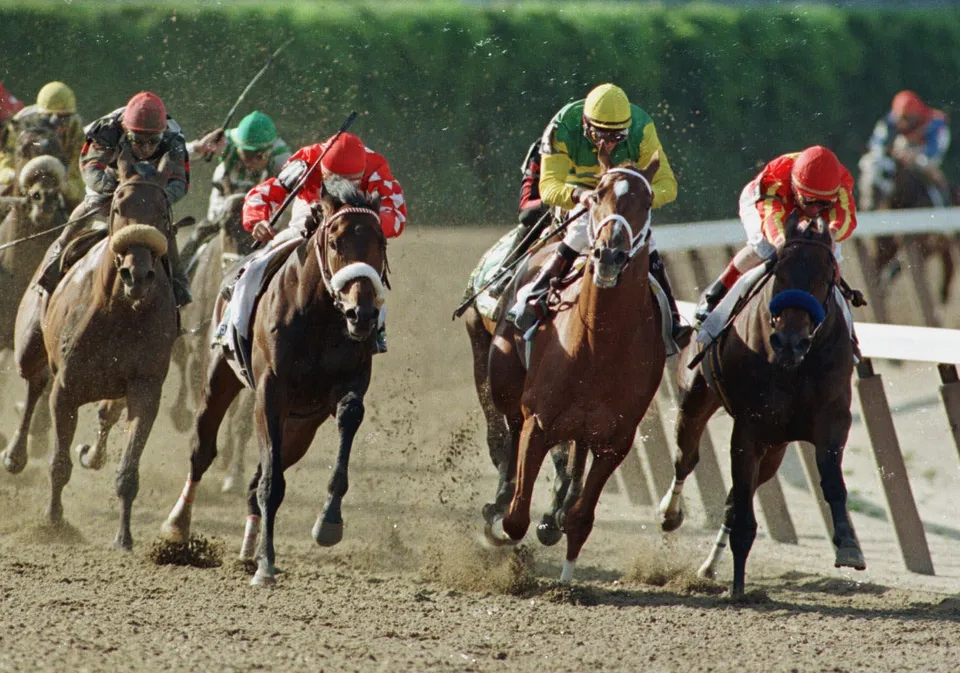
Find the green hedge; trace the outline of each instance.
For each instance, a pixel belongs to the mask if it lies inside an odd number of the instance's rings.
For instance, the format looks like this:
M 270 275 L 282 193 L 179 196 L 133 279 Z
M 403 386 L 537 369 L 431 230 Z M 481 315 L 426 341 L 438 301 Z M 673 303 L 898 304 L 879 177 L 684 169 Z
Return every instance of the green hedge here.
M 515 214 L 520 160 L 556 109 L 603 81 L 615 81 L 653 115 L 680 182 L 680 198 L 660 214 L 659 222 L 734 216 L 738 191 L 760 164 L 777 154 L 817 143 L 832 146 L 851 170 L 874 123 L 899 88 L 914 88 L 932 104 L 951 111 L 960 93 L 960 10 L 900 11 L 844 10 L 810 6 L 791 10 L 737 9 L 709 5 L 665 8 L 617 4 L 504 7 L 449 5 L 294 5 L 280 9 L 170 5 L 107 6 L 8 2 L 0 10 L 0 76 L 11 91 L 28 100 L 49 79 L 62 79 L 75 87 L 86 120 L 122 105 L 136 91 L 147 88 L 160 94 L 192 138 L 216 125 L 268 53 L 288 35 L 297 39 L 249 98 L 244 113 L 255 107 L 274 115 L 286 139 L 300 145 L 332 133 L 352 108 L 361 112 L 354 130 L 389 158 L 408 193 L 413 223 L 509 222 Z M 210 167 L 199 165 L 189 207 L 201 208 Z M 960 151 L 946 165 L 948 173 L 960 178 Z

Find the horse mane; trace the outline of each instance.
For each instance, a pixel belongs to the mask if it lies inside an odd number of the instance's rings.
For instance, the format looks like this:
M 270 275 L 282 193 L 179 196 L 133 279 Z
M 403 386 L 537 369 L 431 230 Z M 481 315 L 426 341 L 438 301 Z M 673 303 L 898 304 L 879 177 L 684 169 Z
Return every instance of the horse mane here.
M 332 197 L 334 207 L 338 209 L 343 206 L 367 208 L 378 212 L 380 205 L 380 195 L 367 196 L 353 183 L 345 179 L 337 177 L 332 177 L 324 180 L 325 191 Z

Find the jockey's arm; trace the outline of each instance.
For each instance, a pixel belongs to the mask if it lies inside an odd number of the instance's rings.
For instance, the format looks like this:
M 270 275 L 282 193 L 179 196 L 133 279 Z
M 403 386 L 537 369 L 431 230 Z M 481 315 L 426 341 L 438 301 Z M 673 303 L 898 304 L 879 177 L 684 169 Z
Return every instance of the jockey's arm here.
M 366 171 L 370 177 L 366 186 L 366 192 L 372 195 L 377 194 L 380 199 L 380 207 L 379 211 L 381 226 L 386 237 L 391 238 L 399 236 L 403 232 L 407 219 L 407 213 L 404 193 L 399 183 L 393 176 L 387 161 L 380 155 L 376 153 L 368 153 L 368 165 Z
M 675 200 L 677 196 L 678 188 L 675 176 L 657 135 L 654 124 L 650 122 L 644 128 L 639 150 L 639 165 L 641 169 L 648 165 L 655 152 L 659 151 L 660 166 L 653 179 L 652 185 L 654 193 L 653 208 L 658 208 Z
M 565 149 L 542 157 L 539 187 L 541 200 L 550 206 L 560 208 L 566 211 L 572 210 L 575 206 L 572 196 L 576 186 L 565 184 L 573 164 Z
M 81 157 L 79 162 L 82 178 L 87 188 L 99 194 L 112 194 L 118 186 L 117 171 L 109 166 L 117 159 L 117 145 L 110 146 L 99 139 L 88 138 L 81 152 Z
M 856 211 L 856 206 L 853 193 L 854 189 L 854 181 L 848 171 L 844 170 L 844 175 L 842 176 L 840 189 L 837 201 L 827 214 L 827 218 L 829 222 L 829 227 L 835 243 L 839 243 L 850 236 L 857 226 Z
M 878 154 L 886 154 L 889 150 L 894 138 L 896 134 L 894 129 L 892 129 L 890 120 L 886 116 L 878 120 L 868 141 L 868 150 L 873 153 Z
M 189 160 L 186 143 L 181 134 L 177 134 L 170 139 L 170 147 L 165 156 L 169 176 L 165 191 L 171 205 L 177 202 L 185 196 L 189 190 L 189 177 L 190 173 Z

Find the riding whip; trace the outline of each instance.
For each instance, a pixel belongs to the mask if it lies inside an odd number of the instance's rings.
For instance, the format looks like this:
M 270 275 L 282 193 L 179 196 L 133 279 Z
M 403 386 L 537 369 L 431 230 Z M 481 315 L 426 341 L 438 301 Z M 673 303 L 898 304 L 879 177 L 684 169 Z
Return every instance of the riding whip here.
M 294 38 L 290 38 L 281 45 L 270 57 L 267 62 L 248 84 L 229 111 L 223 123 L 217 130 L 216 143 L 224 136 L 225 132 L 240 106 L 249 92 L 253 87 L 266 72 L 272 64 L 275 58 L 290 44 L 294 41 Z M 206 162 L 212 161 L 213 153 L 204 153 L 204 158 Z
M 14 246 L 20 243 L 42 237 L 50 233 L 61 230 L 72 224 L 82 221 L 97 213 L 100 207 L 96 207 L 74 218 L 69 220 L 63 224 L 38 232 L 16 240 L 5 243 L 0 246 L 0 251 Z
M 541 239 L 531 245 L 528 249 L 509 264 L 503 267 L 486 283 L 475 293 L 457 307 L 452 316 L 452 320 L 459 318 L 476 299 L 479 295 L 498 282 L 508 273 L 517 267 L 525 260 L 541 249 L 550 239 L 567 228 L 571 223 L 583 215 L 585 211 L 575 209 L 568 217 L 551 232 L 550 236 Z M 530 231 L 515 249 L 519 248 L 534 232 L 532 227 Z
M 330 140 L 325 148 L 313 163 L 301 177 L 293 188 L 270 219 L 268 225 L 271 229 L 275 228 L 277 222 L 291 202 L 304 187 L 309 177 L 319 164 L 327 152 L 336 142 L 339 137 L 348 130 L 357 117 L 357 111 L 352 111 L 345 120 L 336 133 Z M 262 246 L 263 242 L 258 242 L 253 249 L 258 249 Z
M 0 204 L 12 204 L 17 205 L 25 203 L 29 200 L 28 197 L 10 196 L 0 196 Z

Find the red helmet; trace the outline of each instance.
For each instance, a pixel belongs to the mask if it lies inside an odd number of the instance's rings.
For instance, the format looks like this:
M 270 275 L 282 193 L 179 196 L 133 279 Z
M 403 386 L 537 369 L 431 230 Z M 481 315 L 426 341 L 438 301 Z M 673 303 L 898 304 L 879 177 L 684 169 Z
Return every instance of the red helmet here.
M 158 96 L 149 92 L 140 92 L 131 98 L 123 112 L 122 121 L 123 127 L 129 131 L 138 131 L 148 133 L 161 133 L 166 127 L 166 112 L 164 103 Z
M 348 179 L 361 179 L 366 169 L 366 148 L 361 140 L 355 135 L 348 133 L 342 133 L 337 139 L 327 150 L 321 161 L 322 168 L 327 172 L 336 174 Z
M 24 104 L 7 91 L 0 81 L 0 122 L 4 121 L 23 109 Z
M 912 118 L 920 120 L 925 120 L 929 118 L 931 114 L 930 109 L 915 92 L 908 90 L 903 90 L 896 94 L 892 101 L 891 112 L 895 118 Z
M 835 154 L 830 150 L 821 146 L 813 146 L 801 152 L 795 159 L 791 173 L 793 185 L 800 195 L 811 200 L 834 200 L 838 197 L 843 169 Z

